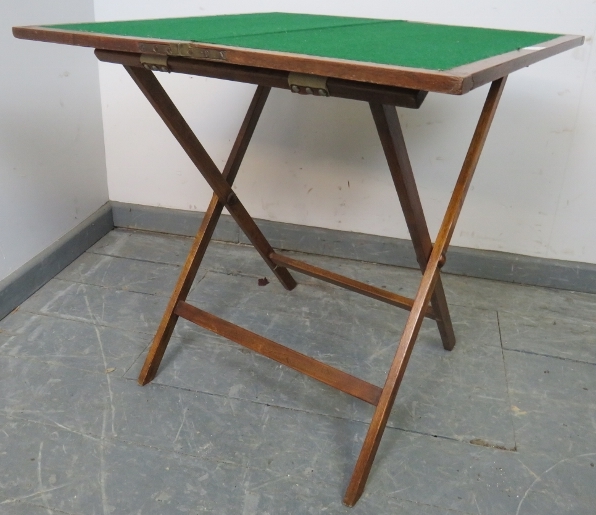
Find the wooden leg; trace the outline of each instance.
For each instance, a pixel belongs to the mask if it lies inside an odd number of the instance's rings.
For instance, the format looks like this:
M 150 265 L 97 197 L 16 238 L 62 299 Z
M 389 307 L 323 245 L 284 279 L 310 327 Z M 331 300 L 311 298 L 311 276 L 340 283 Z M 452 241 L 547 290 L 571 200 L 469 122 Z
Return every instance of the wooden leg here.
M 181 272 L 178 280 L 155 336 L 138 379 L 140 385 L 145 385 L 155 377 L 178 318 L 174 311 L 178 302 L 186 299 L 223 209 L 224 205 L 214 193 Z M 270 91 L 268 87 L 258 86 L 224 169 L 222 176 L 231 187 L 236 176 Z
M 269 267 L 273 273 L 286 289 L 291 290 L 296 286 L 296 282 L 286 268 L 277 265 L 270 260 L 269 255 L 274 251 L 269 243 L 220 172 L 215 164 L 195 135 L 161 85 L 151 71 L 138 67 L 124 66 L 156 111 L 203 176 L 214 192 Z
M 344 505 L 353 506 L 362 494 L 369 474 L 399 387 L 404 374 L 427 307 L 439 278 L 439 267 L 444 253 L 447 249 L 451 238 L 476 167 L 506 81 L 506 77 L 492 83 L 471 143 L 434 245 L 431 252 L 412 308 L 376 408 L 362 448 L 344 498 Z
M 423 274 L 432 250 L 432 243 L 408 155 L 399 120 L 394 106 L 371 103 L 370 107 L 405 217 L 415 251 L 417 260 Z M 439 276 L 431 298 L 431 302 L 444 348 L 452 351 L 456 341 L 443 287 Z

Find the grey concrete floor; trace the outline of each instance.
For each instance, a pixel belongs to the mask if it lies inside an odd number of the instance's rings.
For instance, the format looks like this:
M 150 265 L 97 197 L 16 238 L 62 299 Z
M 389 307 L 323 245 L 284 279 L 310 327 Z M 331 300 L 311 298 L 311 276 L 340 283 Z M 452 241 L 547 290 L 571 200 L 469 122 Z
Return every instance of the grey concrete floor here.
M 181 320 L 154 382 L 141 388 L 135 380 L 191 240 L 187 238 L 115 229 L 0 323 L 0 513 L 5 514 L 314 514 L 318 513 L 472 515 L 596 514 L 596 296 L 445 275 L 444 279 L 458 340 L 454 352 L 444 351 L 432 320 L 424 323 L 364 494 L 354 509 L 343 507 L 341 500 L 370 420 L 371 407 Z M 382 386 L 407 313 L 297 274 L 300 285 L 291 293 L 284 291 L 251 247 L 213 242 L 189 298 L 196 306 Z M 421 274 L 406 269 L 310 255 L 302 257 L 310 262 L 412 297 Z M 271 284 L 259 287 L 256 279 L 267 276 Z

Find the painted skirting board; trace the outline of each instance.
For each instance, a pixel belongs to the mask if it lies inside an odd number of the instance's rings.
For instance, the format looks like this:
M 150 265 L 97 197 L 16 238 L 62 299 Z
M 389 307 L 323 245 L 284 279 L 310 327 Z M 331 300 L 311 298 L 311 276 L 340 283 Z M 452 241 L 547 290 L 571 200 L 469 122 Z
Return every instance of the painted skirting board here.
M 204 213 L 113 202 L 109 202 L 33 259 L 0 282 L 0 320 L 115 227 L 135 229 L 190 236 L 195 236 Z M 447 273 L 514 283 L 592 293 L 596 293 L 596 265 L 531 257 L 500 252 L 451 247 L 443 271 Z M 411 242 L 407 240 L 261 220 L 256 221 L 272 245 L 276 248 L 412 268 L 417 268 Z M 214 239 L 234 243 L 250 243 L 229 215 L 223 215 L 215 232 Z
M 0 320 L 17 307 L 25 300 L 67 266 L 96 242 L 113 229 L 112 210 L 111 203 L 107 203 L 49 247 L 0 282 Z
M 592 264 L 532 257 L 501 252 L 480 250 L 453 246 L 449 250 L 446 264 L 442 271 L 446 273 L 544 287 L 591 293 L 596 293 L 596 265 Z M 413 268 L 417 268 L 412 243 L 408 240 L 261 220 L 256 220 L 259 226 L 274 248 L 283 249 Z M 189 236 L 196 234 L 204 213 L 112 202 L 114 226 Z M 229 215 L 223 215 L 215 231 L 214 240 L 249 244 L 248 240 Z

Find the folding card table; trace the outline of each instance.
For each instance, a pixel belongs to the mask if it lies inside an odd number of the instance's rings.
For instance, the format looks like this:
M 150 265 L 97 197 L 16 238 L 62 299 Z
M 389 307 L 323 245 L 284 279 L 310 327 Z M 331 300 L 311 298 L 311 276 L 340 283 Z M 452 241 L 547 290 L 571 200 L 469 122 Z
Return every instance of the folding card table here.
M 214 193 L 147 356 L 138 381 L 144 386 L 154 378 L 179 316 L 250 349 L 375 406 L 376 408 L 343 501 L 352 507 L 361 496 L 424 316 L 435 320 L 445 349 L 452 350 L 456 342 L 440 274 L 451 238 L 507 78 L 511 72 L 583 43 L 584 37 L 416 23 L 403 21 L 275 13 L 237 15 L 24 27 L 14 27 L 13 34 L 19 38 L 93 47 L 99 60 L 123 65 L 213 190 Z M 294 93 L 368 101 L 423 276 L 414 299 L 407 298 L 302 262 L 274 251 L 232 188 L 233 183 L 271 88 L 288 89 Z M 224 206 L 283 286 L 290 291 L 297 285 L 289 270 L 299 272 L 410 311 L 404 330 L 383 387 L 369 383 L 199 309 L 186 302 L 186 298 Z M 418 109 L 428 92 L 460 95 L 488 83 L 492 83 L 439 231 L 433 244 L 428 230 L 395 106 Z M 257 89 L 223 171 L 219 170 L 155 77 L 153 71 L 182 73 L 255 84 Z

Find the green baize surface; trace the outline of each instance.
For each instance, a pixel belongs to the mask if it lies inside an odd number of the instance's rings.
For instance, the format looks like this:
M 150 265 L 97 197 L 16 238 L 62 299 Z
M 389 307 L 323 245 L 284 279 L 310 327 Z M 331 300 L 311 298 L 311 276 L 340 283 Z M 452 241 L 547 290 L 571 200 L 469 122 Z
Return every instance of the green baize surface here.
M 529 46 L 535 46 L 558 37 L 558 34 L 549 34 L 420 23 L 396 20 L 385 20 L 282 13 L 256 13 L 233 15 L 70 24 L 48 26 L 52 28 L 110 35 L 213 44 L 261 50 L 283 52 L 321 57 L 434 70 L 446 70 Z

